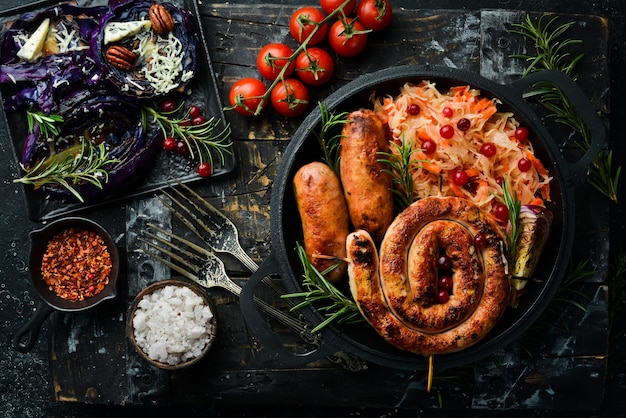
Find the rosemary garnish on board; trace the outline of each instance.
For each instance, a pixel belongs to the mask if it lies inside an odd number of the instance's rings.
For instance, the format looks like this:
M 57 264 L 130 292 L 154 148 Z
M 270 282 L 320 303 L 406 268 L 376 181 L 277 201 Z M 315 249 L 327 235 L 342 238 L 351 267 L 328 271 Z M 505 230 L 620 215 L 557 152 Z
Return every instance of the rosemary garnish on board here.
M 74 195 L 80 202 L 84 202 L 83 198 L 73 185 L 85 182 L 93 185 L 101 189 L 108 180 L 108 172 L 104 167 L 119 162 L 119 160 L 109 158 L 109 153 L 103 142 L 96 146 L 89 140 L 82 140 L 79 146 L 75 146 L 54 155 L 49 158 L 42 160 L 31 169 L 22 177 L 13 181 L 32 185 L 37 188 L 50 184 L 61 185 Z
M 304 290 L 301 292 L 282 295 L 283 298 L 303 298 L 303 301 L 291 308 L 291 311 L 296 311 L 310 305 L 315 304 L 316 309 L 325 315 L 326 319 L 314 328 L 311 332 L 317 332 L 333 322 L 341 324 L 347 324 L 359 322 L 364 320 L 356 304 L 351 298 L 347 297 L 323 276 L 329 271 L 319 272 L 310 262 L 303 247 L 298 242 L 296 251 L 304 269 L 302 286 Z
M 169 111 L 162 111 L 157 104 L 142 107 L 142 125 L 145 131 L 149 120 L 156 123 L 162 132 L 164 138 L 170 136 L 180 139 L 186 143 L 192 160 L 209 163 L 214 167 L 213 151 L 218 158 L 220 166 L 224 164 L 225 154 L 230 154 L 232 144 L 229 140 L 230 128 L 228 124 L 224 129 L 218 130 L 221 119 L 212 117 L 197 125 L 190 123 L 189 110 L 179 117 L 180 111 L 186 104 L 182 101 L 175 110 Z
M 527 14 L 521 23 L 512 25 L 518 29 L 510 31 L 519 34 L 533 41 L 535 45 L 536 55 L 513 55 L 514 58 L 524 59 L 528 64 L 523 76 L 539 70 L 548 69 L 560 70 L 574 79 L 574 70 L 576 66 L 583 58 L 584 54 L 572 56 L 567 49 L 583 41 L 573 39 L 562 39 L 566 32 L 573 26 L 574 22 L 567 23 L 554 27 L 557 18 L 556 16 L 546 22 L 549 16 L 545 14 L 534 20 Z M 583 151 L 589 149 L 591 142 L 590 132 L 585 123 L 558 86 L 546 82 L 535 85 L 533 90 L 524 96 L 537 98 L 539 103 L 551 112 L 550 116 L 557 122 L 566 125 L 575 131 L 582 139 L 575 144 Z M 621 168 L 612 169 L 612 153 L 608 151 L 599 153 L 591 165 L 588 182 L 601 193 L 617 204 L 617 192 Z

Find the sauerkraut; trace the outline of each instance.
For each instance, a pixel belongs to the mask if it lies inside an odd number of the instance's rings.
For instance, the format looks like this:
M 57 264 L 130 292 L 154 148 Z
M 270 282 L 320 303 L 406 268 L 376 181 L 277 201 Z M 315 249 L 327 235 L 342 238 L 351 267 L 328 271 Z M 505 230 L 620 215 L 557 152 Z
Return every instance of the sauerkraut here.
M 399 144 L 403 141 L 414 151 L 412 155 L 413 160 L 414 200 L 429 196 L 457 196 L 466 198 L 490 212 L 503 194 L 503 184 L 507 184 L 511 193 L 515 193 L 522 204 L 543 204 L 550 199 L 550 177 L 548 171 L 535 155 L 531 141 L 516 138 L 515 131 L 520 125 L 512 113 L 500 111 L 497 107 L 500 103 L 495 99 L 481 97 L 480 91 L 467 86 L 454 87 L 446 91 L 439 91 L 435 83 L 424 81 L 417 85 L 406 83 L 396 97 L 387 96 L 374 98 L 374 110 L 388 125 L 394 141 Z M 456 171 L 463 171 L 469 180 L 461 186 L 453 180 Z M 495 155 L 481 154 L 481 149 L 486 142 L 495 145 Z M 517 165 L 521 159 L 525 159 L 522 165 L 523 170 Z M 391 152 L 398 152 L 397 147 L 391 147 Z

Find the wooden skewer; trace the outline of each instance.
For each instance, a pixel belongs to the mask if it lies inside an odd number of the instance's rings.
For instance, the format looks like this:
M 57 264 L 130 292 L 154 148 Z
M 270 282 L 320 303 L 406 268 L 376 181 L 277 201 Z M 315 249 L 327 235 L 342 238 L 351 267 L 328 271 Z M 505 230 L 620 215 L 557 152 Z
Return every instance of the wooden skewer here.
M 432 387 L 432 383 L 434 372 L 434 356 L 435 355 L 431 354 L 428 357 L 428 365 L 427 386 L 427 392 L 430 393 Z

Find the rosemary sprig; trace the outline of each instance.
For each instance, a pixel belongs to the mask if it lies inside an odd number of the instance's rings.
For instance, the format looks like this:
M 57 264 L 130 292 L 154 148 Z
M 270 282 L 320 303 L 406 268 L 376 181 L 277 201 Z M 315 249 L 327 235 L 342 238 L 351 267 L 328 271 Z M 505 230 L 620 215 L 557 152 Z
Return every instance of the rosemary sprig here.
M 59 115 L 48 115 L 41 111 L 26 110 L 27 117 L 28 129 L 30 133 L 34 132 L 35 124 L 39 127 L 40 134 L 44 137 L 47 138 L 58 135 L 59 131 L 56 124 L 63 122 L 63 117 Z
M 96 147 L 90 140 L 82 140 L 80 146 L 76 146 L 41 161 L 26 173 L 23 177 L 14 180 L 13 182 L 33 185 L 36 189 L 48 184 L 60 185 L 72 193 L 80 202 L 84 202 L 83 198 L 74 186 L 80 183 L 89 183 L 101 189 L 108 180 L 108 172 L 104 167 L 119 162 L 119 160 L 109 158 L 109 153 L 103 142 Z
M 414 197 L 414 188 L 413 173 L 418 161 L 413 161 L 412 157 L 416 150 L 414 150 L 409 142 L 404 140 L 404 135 L 399 144 L 394 141 L 390 141 L 390 146 L 395 147 L 397 154 L 392 152 L 378 152 L 381 157 L 378 161 L 386 164 L 388 168 L 382 170 L 390 175 L 396 187 L 392 188 L 394 195 L 396 208 L 401 211 L 413 203 Z
M 522 76 L 544 69 L 553 69 L 562 71 L 574 79 L 574 70 L 576 66 L 584 57 L 582 53 L 573 57 L 566 49 L 583 41 L 573 39 L 561 39 L 575 23 L 571 22 L 554 27 L 557 17 L 552 18 L 546 22 L 548 15 L 544 14 L 534 21 L 528 14 L 520 24 L 514 24 L 515 29 L 510 32 L 521 35 L 533 41 L 535 45 L 536 55 L 513 55 L 513 57 L 525 60 L 529 63 Z M 528 98 L 537 98 L 540 103 L 551 112 L 550 116 L 557 122 L 569 127 L 580 136 L 581 140 L 574 143 L 582 151 L 589 149 L 591 142 L 590 131 L 578 113 L 558 86 L 551 83 L 538 83 L 533 90 L 524 95 Z M 588 181 L 592 186 L 615 203 L 618 202 L 617 190 L 621 171 L 621 166 L 613 171 L 610 152 L 600 152 L 591 165 Z
M 337 175 L 339 175 L 339 162 L 341 133 L 341 129 L 347 121 L 348 112 L 334 113 L 336 112 L 329 112 L 325 102 L 321 101 L 318 104 L 321 114 L 321 120 L 322 126 L 319 133 L 313 132 L 319 143 L 324 154 L 323 158 L 324 162 L 330 166 Z
M 516 248 L 518 239 L 521 232 L 519 228 L 519 216 L 521 209 L 521 202 L 518 197 L 517 193 L 511 191 L 508 185 L 508 181 L 505 179 L 502 184 L 503 196 L 496 195 L 496 198 L 505 204 L 508 210 L 509 224 L 507 230 L 507 243 L 509 250 L 510 259 L 515 261 L 516 253 Z
M 189 154 L 192 160 L 197 160 L 201 163 L 207 161 L 214 167 L 214 154 L 218 157 L 220 166 L 224 164 L 224 155 L 232 153 L 231 147 L 232 143 L 229 139 L 231 130 L 229 124 L 221 131 L 218 130 L 221 120 L 218 118 L 212 117 L 200 124 L 195 125 L 189 123 L 189 109 L 181 116 L 177 116 L 185 105 L 182 101 L 177 108 L 168 112 L 160 110 L 157 104 L 142 106 L 142 125 L 145 130 L 149 120 L 157 124 L 162 133 L 164 138 L 170 136 L 178 138 L 186 143 L 189 150 Z
M 364 320 L 357 306 L 353 300 L 346 296 L 330 282 L 326 280 L 324 276 L 328 271 L 320 272 L 310 263 L 303 247 L 298 242 L 296 250 L 304 269 L 303 278 L 303 292 L 291 293 L 280 296 L 286 298 L 303 298 L 303 301 L 291 308 L 291 311 L 295 311 L 316 303 L 316 309 L 324 314 L 326 319 L 316 326 L 312 331 L 314 333 L 322 329 L 331 323 L 336 322 L 342 324 L 348 324 L 360 322 Z

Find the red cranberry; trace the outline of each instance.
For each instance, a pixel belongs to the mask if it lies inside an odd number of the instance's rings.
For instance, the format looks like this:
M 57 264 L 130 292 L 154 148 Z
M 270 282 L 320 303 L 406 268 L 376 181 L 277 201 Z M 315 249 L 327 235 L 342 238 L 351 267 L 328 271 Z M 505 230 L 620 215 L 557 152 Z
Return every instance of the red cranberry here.
M 532 168 L 532 164 L 530 160 L 526 158 L 521 158 L 518 162 L 518 169 L 523 172 L 527 172 L 528 171 Z
M 440 129 L 440 134 L 443 138 L 448 139 L 452 138 L 454 134 L 454 129 L 452 125 L 447 124 L 447 125 L 442 126 Z
M 453 116 L 454 112 L 450 107 L 444 107 L 442 111 L 442 113 L 445 117 L 449 118 Z
M 436 261 L 437 268 L 441 270 L 449 270 L 452 266 L 452 260 L 446 255 L 441 255 Z
M 494 208 L 494 216 L 500 221 L 504 223 L 508 222 L 509 216 L 509 210 L 507 206 L 503 203 L 497 203 Z
M 444 289 L 442 289 L 438 291 L 437 298 L 439 303 L 442 304 L 443 304 L 449 301 L 450 295 L 448 291 Z
M 437 144 L 434 141 L 430 140 L 424 140 L 422 143 L 422 147 L 421 147 L 425 155 L 430 155 L 435 153 L 437 148 Z
M 468 174 L 465 171 L 461 170 L 456 170 L 453 174 L 453 180 L 456 185 L 463 186 L 467 184 L 469 180 Z
M 439 278 L 439 289 L 443 289 L 449 291 L 452 289 L 453 284 L 452 277 L 448 275 L 444 275 Z
M 420 108 L 417 104 L 410 104 L 407 109 L 407 113 L 410 115 L 415 116 L 419 114 L 421 109 Z
M 480 153 L 486 157 L 490 158 L 496 155 L 497 149 L 496 145 L 492 143 L 485 143 L 481 146 L 480 151 Z
M 529 133 L 528 129 L 524 127 L 518 127 L 515 131 L 514 135 L 516 139 L 522 142 L 526 141 L 528 139 Z
M 487 238 L 484 234 L 480 233 L 478 233 L 474 238 L 474 245 L 478 248 L 484 248 L 487 244 Z
M 461 118 L 457 123 L 457 128 L 461 131 L 466 131 L 471 127 L 471 123 L 469 119 L 465 118 Z

